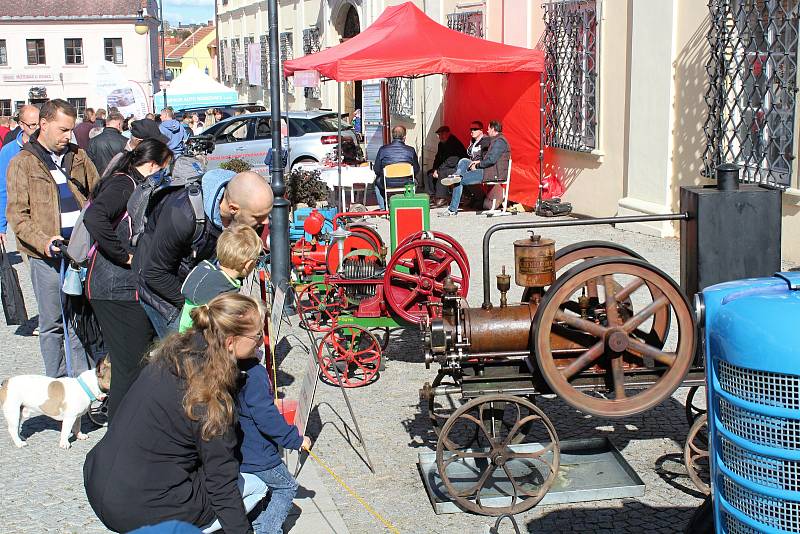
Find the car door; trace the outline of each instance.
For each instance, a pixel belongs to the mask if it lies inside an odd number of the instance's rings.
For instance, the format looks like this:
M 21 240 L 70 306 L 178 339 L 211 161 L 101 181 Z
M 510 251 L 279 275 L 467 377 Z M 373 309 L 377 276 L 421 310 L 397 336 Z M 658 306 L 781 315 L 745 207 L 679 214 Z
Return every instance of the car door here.
M 268 116 L 257 116 L 253 118 L 252 125 L 254 136 L 254 140 L 252 149 L 253 155 L 253 161 L 252 165 L 254 170 L 266 175 L 268 171 L 264 162 L 268 151 L 272 147 L 271 124 L 271 118 Z
M 250 125 L 250 121 L 246 116 L 221 123 L 214 135 L 215 146 L 214 151 L 209 157 L 209 168 L 218 168 L 223 162 L 238 158 L 246 159 L 242 157 L 248 148 L 247 144 L 251 138 Z

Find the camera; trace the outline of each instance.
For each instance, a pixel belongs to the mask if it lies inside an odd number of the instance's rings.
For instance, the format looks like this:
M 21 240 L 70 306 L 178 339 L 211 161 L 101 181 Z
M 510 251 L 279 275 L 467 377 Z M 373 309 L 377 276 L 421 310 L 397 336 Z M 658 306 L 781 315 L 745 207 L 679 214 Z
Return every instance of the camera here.
M 215 141 L 213 136 L 209 135 L 198 135 L 189 138 L 186 142 L 185 147 L 185 154 L 194 156 L 207 155 L 213 152 L 215 147 Z

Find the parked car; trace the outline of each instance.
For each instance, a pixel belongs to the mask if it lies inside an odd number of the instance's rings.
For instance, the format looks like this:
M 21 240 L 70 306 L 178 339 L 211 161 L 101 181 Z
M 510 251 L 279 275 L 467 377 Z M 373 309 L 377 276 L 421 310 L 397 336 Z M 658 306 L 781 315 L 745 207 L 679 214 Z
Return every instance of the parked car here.
M 235 104 L 231 104 L 215 106 L 191 107 L 176 110 L 176 114 L 181 117 L 187 114 L 197 113 L 201 118 L 205 116 L 205 112 L 209 109 L 216 109 L 221 110 L 225 118 L 234 116 L 236 111 L 244 110 L 248 112 L 260 112 L 268 110 L 265 106 L 253 103 L 239 103 Z
M 214 150 L 208 157 L 208 169 L 217 168 L 224 160 L 241 159 L 246 161 L 258 172 L 267 170 L 264 162 L 267 152 L 271 146 L 271 116 L 269 112 L 258 112 L 231 117 L 209 127 L 201 135 L 214 137 Z M 290 111 L 288 115 L 290 153 L 288 165 L 290 169 L 299 164 L 321 162 L 333 149 L 337 142 L 337 130 L 336 113 L 328 111 Z M 342 123 L 342 136 L 351 138 L 358 145 L 358 139 L 352 127 Z M 285 112 L 282 116 L 286 118 Z

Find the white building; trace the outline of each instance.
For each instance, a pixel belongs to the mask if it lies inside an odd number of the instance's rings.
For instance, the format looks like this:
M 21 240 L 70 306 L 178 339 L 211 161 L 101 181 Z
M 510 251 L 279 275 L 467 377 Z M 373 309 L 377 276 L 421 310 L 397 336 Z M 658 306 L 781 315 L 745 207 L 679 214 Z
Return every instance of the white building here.
M 95 68 L 105 60 L 117 67 L 120 77 L 134 86 L 138 85 L 148 97 L 153 94 L 158 58 L 158 21 L 152 16 L 158 13 L 155 0 L 75 0 L 71 2 L 62 2 L 55 0 L 37 0 L 32 2 L 0 3 L 0 115 L 10 115 L 23 104 L 40 102 L 47 99 L 62 98 L 70 101 L 81 111 L 87 106 L 97 108 L 107 108 L 107 102 L 96 90 Z M 142 10 L 150 30 L 144 35 L 137 34 L 134 27 Z

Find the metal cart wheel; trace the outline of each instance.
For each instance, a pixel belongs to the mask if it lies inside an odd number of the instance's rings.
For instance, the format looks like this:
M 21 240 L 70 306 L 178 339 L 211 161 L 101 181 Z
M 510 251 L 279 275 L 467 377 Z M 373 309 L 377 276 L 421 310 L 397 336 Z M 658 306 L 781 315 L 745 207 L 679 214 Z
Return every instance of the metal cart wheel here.
M 448 395 L 434 396 L 432 391 L 427 396 L 428 412 L 428 416 L 435 433 L 439 437 L 441 428 L 459 405 L 454 395 Z M 445 387 L 449 386 L 458 387 L 458 384 L 451 374 L 444 372 L 440 369 L 433 381 L 433 383 L 424 387 L 432 389 L 442 386 Z M 443 403 L 438 402 L 438 399 L 444 399 Z
M 326 382 L 333 385 L 339 385 L 337 374 L 341 379 L 341 385 L 346 388 L 353 388 L 365 386 L 376 380 L 378 376 L 381 362 L 381 351 L 379 342 L 369 331 L 361 327 L 353 325 L 339 325 L 330 330 L 323 338 L 318 348 L 317 357 L 322 375 Z
M 495 394 L 474 398 L 455 411 L 442 428 L 437 444 L 436 461 L 439 475 L 449 495 L 457 505 L 468 511 L 484 515 L 497 516 L 524 512 L 539 503 L 553 484 L 559 471 L 560 459 L 560 446 L 554 426 L 542 411 L 527 399 L 511 395 Z M 510 499 L 510 505 L 498 504 L 496 497 Z M 478 441 L 486 446 L 475 447 L 475 432 L 481 436 Z
M 699 491 L 706 495 L 710 495 L 710 470 L 709 457 L 708 416 L 705 412 L 697 417 L 688 434 L 686 443 L 684 447 L 684 461 L 688 475 L 692 482 Z
M 340 287 L 315 281 L 302 290 L 298 296 L 298 312 L 303 326 L 307 329 L 314 332 L 328 332 L 335 326 L 338 317 L 347 306 L 346 301 Z
M 582 262 L 557 279 L 545 294 L 537 310 L 531 344 L 540 371 L 551 389 L 573 407 L 586 413 L 606 417 L 621 417 L 643 412 L 662 402 L 674 392 L 686 376 L 694 358 L 696 338 L 696 323 L 687 299 L 675 282 L 659 269 L 639 259 L 618 257 L 614 258 L 598 258 Z M 651 340 L 649 326 L 657 320 L 658 314 L 675 314 L 675 337 L 668 345 Z M 583 390 L 573 386 L 573 382 L 587 374 L 606 383 L 605 391 Z M 584 299 L 586 286 L 593 286 L 597 292 L 596 300 Z M 643 382 L 636 372 L 641 370 L 648 371 L 654 378 L 654 382 Z M 635 311 L 621 304 L 630 298 L 636 305 Z
M 685 413 L 688 424 L 693 425 L 697 418 L 706 414 L 707 412 L 705 386 L 693 386 L 688 390 L 685 406 Z

